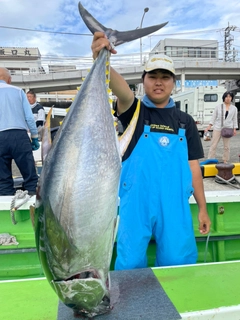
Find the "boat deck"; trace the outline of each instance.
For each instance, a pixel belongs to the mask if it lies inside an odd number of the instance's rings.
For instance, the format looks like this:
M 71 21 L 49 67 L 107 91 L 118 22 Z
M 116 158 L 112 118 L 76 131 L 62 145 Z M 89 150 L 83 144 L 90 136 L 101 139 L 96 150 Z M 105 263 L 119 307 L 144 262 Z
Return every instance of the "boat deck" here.
M 228 319 L 235 320 L 239 320 L 240 308 L 240 297 L 239 293 L 240 283 L 240 260 L 233 262 L 229 262 L 170 267 L 156 268 L 152 268 L 154 274 L 168 297 L 183 319 L 194 320 L 211 320 L 209 319 L 222 320 Z M 1 320 L 7 320 L 9 319 L 14 320 L 22 319 L 27 320 L 58 320 L 58 308 L 59 302 L 57 296 L 52 289 L 45 278 L 39 279 L 33 279 L 10 281 L 0 281 Z M 146 314 L 142 315 L 132 309 L 132 314 L 129 315 L 129 319 L 135 320 L 146 319 L 152 319 Z M 122 319 L 120 314 L 117 319 L 122 320 L 126 320 L 126 314 Z M 142 271 L 135 269 L 136 275 Z M 113 319 L 107 314 L 106 319 Z M 148 292 L 146 292 L 146 300 L 148 296 Z M 76 318 L 70 317 L 68 318 L 73 320 Z M 154 312 L 150 308 L 150 312 Z M 101 315 L 101 319 L 105 318 Z

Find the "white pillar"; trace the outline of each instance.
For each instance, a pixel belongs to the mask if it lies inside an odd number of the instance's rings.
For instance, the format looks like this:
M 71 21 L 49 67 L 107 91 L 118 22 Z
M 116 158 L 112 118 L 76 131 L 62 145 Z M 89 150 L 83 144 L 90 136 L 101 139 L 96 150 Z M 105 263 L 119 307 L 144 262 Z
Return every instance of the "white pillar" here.
M 182 72 L 181 77 L 181 92 L 184 92 L 185 90 L 185 74 L 186 73 Z

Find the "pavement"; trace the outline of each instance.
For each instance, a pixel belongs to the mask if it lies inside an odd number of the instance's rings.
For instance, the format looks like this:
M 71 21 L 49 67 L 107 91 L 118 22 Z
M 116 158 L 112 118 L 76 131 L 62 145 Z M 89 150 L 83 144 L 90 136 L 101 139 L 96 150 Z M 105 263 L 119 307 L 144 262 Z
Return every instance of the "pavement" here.
M 215 181 L 215 177 L 211 177 L 205 178 L 203 180 L 205 193 L 207 191 L 221 192 L 219 194 L 221 193 L 226 194 L 230 192 L 235 193 L 240 190 L 240 184 L 236 183 L 240 181 L 240 180 L 239 176 L 233 177 L 235 176 L 232 177 L 236 179 L 234 184 L 220 183 L 219 183 Z M 230 139 L 230 158 L 229 163 L 238 163 L 240 160 L 240 131 L 238 130 L 237 129 L 237 134 L 231 138 Z M 201 139 L 204 151 L 204 158 L 200 159 L 200 162 L 206 160 L 208 155 L 209 150 L 211 143 L 211 141 L 205 141 L 202 137 Z M 223 143 L 221 138 L 220 141 L 217 147 L 216 154 L 215 158 L 220 162 L 222 162 L 223 148 Z
M 238 130 L 237 129 L 237 134 L 231 138 L 230 139 L 230 158 L 229 163 L 234 163 L 239 162 L 240 148 L 240 131 Z M 207 159 L 208 153 L 211 143 L 211 141 L 204 141 L 204 139 L 202 137 L 201 139 L 204 151 L 204 158 L 199 160 L 201 161 L 200 162 Z M 223 143 L 221 138 L 216 151 L 216 157 L 214 157 L 220 161 L 218 162 L 222 162 L 223 148 Z

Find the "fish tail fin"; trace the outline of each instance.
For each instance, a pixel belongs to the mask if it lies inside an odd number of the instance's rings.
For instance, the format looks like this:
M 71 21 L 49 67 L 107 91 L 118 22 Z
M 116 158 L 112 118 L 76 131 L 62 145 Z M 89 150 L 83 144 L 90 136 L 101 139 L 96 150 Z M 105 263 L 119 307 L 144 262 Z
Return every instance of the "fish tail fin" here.
M 116 30 L 113 30 L 104 26 L 99 22 L 82 6 L 81 2 L 80 1 L 78 5 L 79 11 L 79 12 L 84 22 L 88 28 L 93 34 L 97 31 L 100 31 L 105 33 L 111 43 L 115 46 L 119 45 L 123 43 L 135 40 L 150 34 L 160 29 L 165 26 L 168 22 L 162 23 L 163 24 L 154 25 L 149 27 L 136 29 L 128 31 L 120 32 Z
M 87 26 L 88 28 L 92 33 L 93 34 L 97 31 L 101 31 L 105 33 L 107 30 L 107 28 L 105 27 L 92 16 L 82 5 L 80 1 L 78 5 L 79 12 L 83 20 Z

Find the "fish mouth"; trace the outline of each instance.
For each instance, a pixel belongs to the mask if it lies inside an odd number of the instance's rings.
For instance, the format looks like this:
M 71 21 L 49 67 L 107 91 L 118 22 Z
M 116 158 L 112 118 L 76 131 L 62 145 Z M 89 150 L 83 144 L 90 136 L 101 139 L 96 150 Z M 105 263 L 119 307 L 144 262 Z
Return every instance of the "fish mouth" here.
M 110 299 L 109 297 L 105 295 L 102 299 L 102 300 L 97 307 L 92 309 L 93 310 L 79 309 L 72 307 L 74 306 L 69 305 L 67 306 L 73 309 L 73 314 L 75 318 L 83 318 L 92 319 L 93 317 L 108 313 L 113 309 L 113 306 L 110 305 Z
M 75 274 L 70 277 L 65 279 L 65 281 L 67 281 L 77 279 L 88 279 L 90 278 L 101 279 L 100 272 L 99 274 L 98 270 L 94 269 L 90 269 L 90 270 L 83 271 Z
M 109 286 L 109 282 L 108 277 L 104 282 L 103 278 L 104 278 L 101 274 L 101 270 L 93 269 L 89 269 L 76 273 L 69 277 L 62 280 L 56 280 L 52 282 L 53 287 L 59 298 L 66 306 L 73 309 L 74 315 L 76 317 L 82 316 L 83 317 L 91 317 L 109 312 L 111 310 L 110 299 Z

